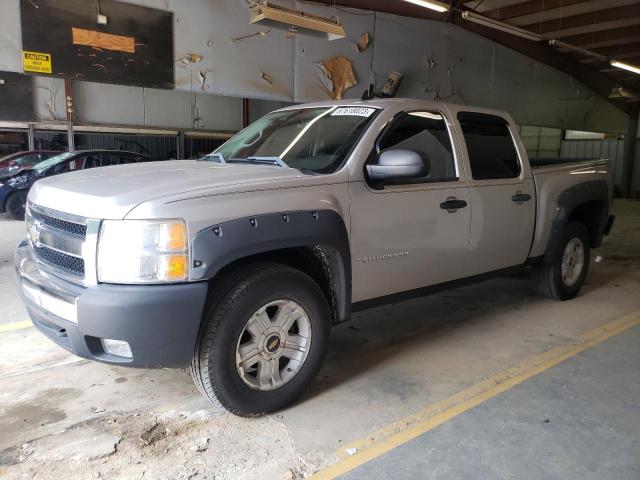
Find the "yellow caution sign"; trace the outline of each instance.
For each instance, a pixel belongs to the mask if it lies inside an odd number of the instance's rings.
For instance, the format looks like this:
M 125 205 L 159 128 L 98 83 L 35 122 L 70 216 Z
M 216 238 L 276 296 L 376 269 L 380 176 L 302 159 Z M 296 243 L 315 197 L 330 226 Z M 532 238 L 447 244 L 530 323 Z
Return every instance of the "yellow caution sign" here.
M 46 53 L 23 51 L 23 68 L 24 72 L 43 73 L 52 74 L 52 62 L 51 55 Z

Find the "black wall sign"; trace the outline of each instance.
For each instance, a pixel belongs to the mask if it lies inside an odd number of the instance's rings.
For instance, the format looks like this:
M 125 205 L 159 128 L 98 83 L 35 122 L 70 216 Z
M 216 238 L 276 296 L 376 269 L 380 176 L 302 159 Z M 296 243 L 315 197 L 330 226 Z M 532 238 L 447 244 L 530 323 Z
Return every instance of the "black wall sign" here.
M 168 89 L 174 88 L 173 13 L 110 0 L 95 0 L 21 0 L 21 16 L 24 72 L 97 82 Z M 107 18 L 107 25 L 98 24 L 98 11 Z
M 33 121 L 35 116 L 34 111 L 33 86 L 33 77 L 12 72 L 0 72 L 0 120 L 19 121 Z

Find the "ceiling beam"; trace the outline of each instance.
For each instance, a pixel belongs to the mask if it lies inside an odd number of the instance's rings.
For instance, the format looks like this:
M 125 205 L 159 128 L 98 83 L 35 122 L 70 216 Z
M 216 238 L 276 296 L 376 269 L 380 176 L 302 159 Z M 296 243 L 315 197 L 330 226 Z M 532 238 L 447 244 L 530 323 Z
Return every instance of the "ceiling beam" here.
M 482 12 L 482 15 L 498 20 L 503 21 L 512 18 L 538 13 L 544 10 L 549 10 L 584 2 L 585 0 L 530 0 L 524 2 L 506 6 L 488 11 Z
M 364 10 L 375 11 L 394 14 L 403 16 L 434 20 L 442 20 L 447 17 L 447 13 L 441 13 L 406 2 L 402 1 L 374 0 L 336 0 L 335 5 L 354 8 Z M 334 6 L 334 0 L 326 1 L 317 3 L 323 3 L 330 7 Z M 444 3 L 450 3 L 445 1 L 441 0 Z
M 527 15 L 511 18 L 507 20 L 511 25 L 522 26 L 543 21 L 559 19 L 584 14 L 591 13 L 602 9 L 606 7 L 607 9 L 616 8 L 637 4 L 638 0 L 606 0 L 606 4 L 601 0 L 587 0 L 571 5 L 564 5 L 559 8 L 547 8 L 545 1 L 543 10 Z
M 640 22 L 640 3 L 619 7 L 599 10 L 597 11 L 531 24 L 520 27 L 539 34 L 546 34 L 574 29 L 586 26 L 591 26 L 598 31 L 597 25 L 617 21 L 626 20 L 637 17 Z M 598 30 L 603 30 L 603 27 Z
M 622 28 L 608 30 L 604 30 L 590 33 L 565 37 L 563 41 L 570 44 L 580 46 L 584 48 L 589 48 L 591 45 L 618 40 L 622 41 L 629 38 L 635 38 L 640 36 L 640 18 L 638 24 Z
M 592 49 L 592 51 L 611 58 L 617 57 L 622 59 L 621 55 L 624 55 L 632 57 L 635 56 L 640 56 L 640 43 L 630 43 L 632 44 L 621 45 L 609 47 L 604 48 Z

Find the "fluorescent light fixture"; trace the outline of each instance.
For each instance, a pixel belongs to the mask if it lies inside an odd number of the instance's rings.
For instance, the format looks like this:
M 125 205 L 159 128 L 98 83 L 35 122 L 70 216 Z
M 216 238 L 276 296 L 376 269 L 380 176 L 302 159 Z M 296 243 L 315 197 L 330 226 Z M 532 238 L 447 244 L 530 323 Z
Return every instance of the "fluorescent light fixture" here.
M 466 11 L 461 14 L 463 19 L 491 28 L 498 30 L 533 41 L 539 41 L 543 40 L 542 36 L 536 34 L 527 30 L 483 16 L 469 11 Z
M 329 40 L 333 40 L 346 37 L 346 33 L 341 23 L 337 19 L 321 17 L 304 12 L 287 8 L 264 0 L 261 0 L 249 6 L 251 15 L 250 22 L 252 24 L 263 21 L 280 23 L 289 26 L 294 26 L 324 33 L 326 33 Z
M 448 11 L 449 8 L 448 5 L 436 1 L 428 0 L 404 0 L 404 1 L 429 9 L 442 13 Z
M 612 60 L 610 63 L 612 66 L 632 72 L 638 74 L 640 74 L 640 67 L 632 65 L 622 62 L 616 60 Z

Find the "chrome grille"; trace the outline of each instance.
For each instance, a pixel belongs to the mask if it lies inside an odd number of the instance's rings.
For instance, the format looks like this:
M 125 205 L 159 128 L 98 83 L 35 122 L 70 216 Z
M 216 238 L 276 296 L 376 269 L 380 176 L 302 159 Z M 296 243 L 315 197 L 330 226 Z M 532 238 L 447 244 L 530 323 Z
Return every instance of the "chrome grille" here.
M 29 241 L 35 257 L 43 269 L 74 282 L 83 284 L 95 283 L 95 244 L 97 240 L 97 221 L 87 219 L 51 210 L 29 203 L 27 207 L 26 219 Z M 92 235 L 88 235 L 89 225 L 92 225 Z M 85 270 L 89 267 L 89 271 Z
M 34 246 L 34 251 L 37 258 L 51 266 L 60 268 L 73 275 L 83 277 L 85 272 L 84 260 L 81 258 L 75 257 L 71 255 L 65 254 L 45 246 Z
M 33 219 L 34 220 L 39 221 L 44 225 L 48 226 L 57 230 L 79 236 L 85 238 L 87 229 L 86 225 L 71 222 L 57 218 L 52 217 L 31 209 L 30 208 L 30 213 Z

